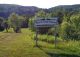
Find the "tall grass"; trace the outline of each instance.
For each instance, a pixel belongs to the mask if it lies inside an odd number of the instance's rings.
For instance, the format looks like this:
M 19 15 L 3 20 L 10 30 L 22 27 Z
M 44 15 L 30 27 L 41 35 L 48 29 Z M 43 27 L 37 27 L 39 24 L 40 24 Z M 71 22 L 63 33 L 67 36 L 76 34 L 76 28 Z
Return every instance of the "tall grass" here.
M 80 41 L 72 41 L 74 40 L 67 41 L 63 41 L 63 39 L 58 37 L 57 40 L 57 48 L 55 48 L 54 41 L 55 37 L 51 35 L 40 35 L 39 33 L 38 38 L 38 43 L 39 47 L 35 47 L 35 42 L 34 38 L 35 36 L 35 32 L 34 32 L 27 28 L 28 29 L 24 29 L 20 30 L 23 32 L 19 33 L 14 33 L 11 28 L 9 31 L 9 33 L 7 33 L 4 31 L 5 32 L 0 32 L 0 57 L 80 57 Z

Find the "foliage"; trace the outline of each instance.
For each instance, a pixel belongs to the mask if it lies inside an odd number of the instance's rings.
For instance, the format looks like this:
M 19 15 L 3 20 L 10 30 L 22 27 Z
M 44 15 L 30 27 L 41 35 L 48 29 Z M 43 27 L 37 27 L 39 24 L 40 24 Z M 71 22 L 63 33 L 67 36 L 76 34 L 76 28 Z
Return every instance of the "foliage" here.
M 11 26 L 14 30 L 16 32 L 20 32 L 21 25 L 24 18 L 14 13 L 12 13 L 9 18 L 9 22 Z
M 75 15 L 71 16 L 70 21 L 71 19 L 71 23 L 74 27 L 75 33 L 75 37 L 76 39 L 80 39 L 80 14 Z
M 7 33 L 10 27 L 9 22 L 8 24 L 8 20 L 5 20 L 3 23 L 4 27 L 6 31 Z
M 29 19 L 29 28 L 33 31 L 35 31 L 34 23 L 35 21 L 35 17 L 33 17 Z
M 41 11 L 38 11 L 38 13 L 36 13 L 37 18 L 38 17 L 45 18 L 46 16 L 46 12 L 42 11 L 44 10 L 39 10 Z
M 0 31 L 3 31 L 4 29 L 3 23 L 4 19 L 5 18 L 0 17 Z
M 74 34 L 74 27 L 72 27 L 72 25 L 67 22 L 63 22 L 61 25 L 61 32 L 60 33 L 62 34 L 60 34 L 62 38 L 66 39 L 67 40 L 72 39 L 74 36 L 73 32 Z

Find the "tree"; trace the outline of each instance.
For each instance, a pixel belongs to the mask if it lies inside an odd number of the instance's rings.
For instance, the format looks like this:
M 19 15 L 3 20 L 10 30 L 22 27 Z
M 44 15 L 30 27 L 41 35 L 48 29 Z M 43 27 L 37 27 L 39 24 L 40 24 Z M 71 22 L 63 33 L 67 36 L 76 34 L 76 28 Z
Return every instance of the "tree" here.
M 23 15 L 22 17 L 24 18 L 21 26 L 23 28 L 28 28 L 29 24 L 29 19 L 32 18 L 32 15 Z
M 62 38 L 67 39 L 65 40 L 73 39 L 75 31 L 73 26 L 69 23 L 67 22 L 63 22 L 61 25 L 61 33 L 60 33 Z
M 38 17 L 45 18 L 46 16 L 46 12 L 42 11 L 44 10 L 39 10 L 41 11 L 38 11 L 38 13 L 36 13 L 37 18 Z
M 75 32 L 75 37 L 76 39 L 80 39 L 80 14 L 75 14 L 77 15 L 72 15 L 70 19 L 71 20 L 71 24 L 74 26 Z
M 35 17 L 33 17 L 29 19 L 29 28 L 34 31 L 35 31 L 34 23 L 35 19 Z
M 6 30 L 7 33 L 8 31 L 8 30 L 10 27 L 8 21 L 6 21 L 8 20 L 4 21 L 4 24 L 3 22 L 4 27 Z
M 63 19 L 63 23 L 65 21 L 70 23 L 70 21 L 71 23 L 70 18 L 73 14 L 74 13 L 75 15 L 74 11 L 69 12 L 71 11 L 65 11 L 64 14 Z
M 3 31 L 4 29 L 3 23 L 4 19 L 5 18 L 0 17 L 0 31 Z
M 12 13 L 9 18 L 9 23 L 13 29 L 15 31 L 13 32 L 19 33 L 17 32 L 21 32 L 21 26 L 23 18 L 24 17 L 17 15 L 19 14 Z

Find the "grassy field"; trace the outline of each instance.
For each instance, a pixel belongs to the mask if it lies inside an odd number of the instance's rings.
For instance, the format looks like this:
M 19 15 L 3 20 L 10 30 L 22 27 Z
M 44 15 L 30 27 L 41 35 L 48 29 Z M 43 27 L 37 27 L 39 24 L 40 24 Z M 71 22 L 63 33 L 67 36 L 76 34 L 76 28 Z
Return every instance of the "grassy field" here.
M 22 33 L 14 33 L 11 29 L 7 34 L 4 30 L 4 32 L 0 32 L 0 57 L 80 57 L 80 41 L 67 41 L 69 42 L 64 41 L 60 38 L 58 38 L 57 48 L 55 48 L 54 43 L 54 37 L 53 36 L 41 35 L 38 36 L 39 40 L 38 43 L 39 47 L 35 47 L 35 39 L 34 41 L 35 32 L 30 31 L 32 30 L 26 29 L 22 29 Z

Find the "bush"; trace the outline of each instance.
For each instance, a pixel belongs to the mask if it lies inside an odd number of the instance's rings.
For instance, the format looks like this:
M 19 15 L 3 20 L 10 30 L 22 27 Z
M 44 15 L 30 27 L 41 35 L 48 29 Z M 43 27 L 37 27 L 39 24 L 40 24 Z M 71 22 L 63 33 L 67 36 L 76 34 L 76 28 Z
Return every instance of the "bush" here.
M 62 38 L 67 39 L 65 40 L 74 39 L 72 38 L 76 35 L 74 35 L 75 31 L 73 26 L 69 23 L 67 22 L 63 22 L 61 25 L 61 34 L 60 34 Z

